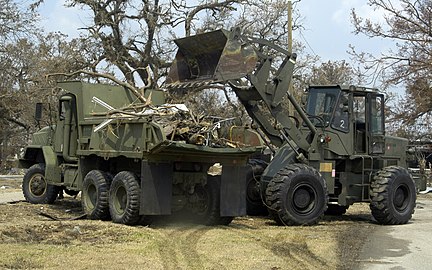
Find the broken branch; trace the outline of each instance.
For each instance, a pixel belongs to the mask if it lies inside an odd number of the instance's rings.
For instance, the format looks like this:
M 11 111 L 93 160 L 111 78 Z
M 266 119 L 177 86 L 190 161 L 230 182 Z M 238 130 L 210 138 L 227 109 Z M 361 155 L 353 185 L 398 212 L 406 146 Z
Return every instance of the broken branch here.
M 96 77 L 100 77 L 108 79 L 114 82 L 119 85 L 124 87 L 132 92 L 141 102 L 146 103 L 147 103 L 147 99 L 142 95 L 138 89 L 137 89 L 132 85 L 126 82 L 120 80 L 109 74 L 106 74 L 95 72 L 83 70 L 81 69 L 82 70 L 78 70 L 71 73 L 53 73 L 46 75 L 47 79 L 49 77 L 64 75 L 62 76 L 71 77 L 80 74 L 84 74 Z

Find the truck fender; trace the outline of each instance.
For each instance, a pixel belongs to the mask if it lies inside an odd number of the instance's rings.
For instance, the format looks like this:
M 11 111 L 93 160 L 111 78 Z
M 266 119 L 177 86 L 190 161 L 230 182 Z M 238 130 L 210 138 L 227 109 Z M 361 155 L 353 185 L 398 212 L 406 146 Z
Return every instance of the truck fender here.
M 264 171 L 262 175 L 262 180 L 268 183 L 280 170 L 288 165 L 296 162 L 296 154 L 293 150 L 289 145 L 285 144 L 285 145 L 281 147 Z
M 58 163 L 58 159 L 56 154 L 52 146 L 42 146 L 42 150 L 45 162 L 45 176 L 46 180 L 50 183 L 60 183 L 61 181 L 61 170 Z

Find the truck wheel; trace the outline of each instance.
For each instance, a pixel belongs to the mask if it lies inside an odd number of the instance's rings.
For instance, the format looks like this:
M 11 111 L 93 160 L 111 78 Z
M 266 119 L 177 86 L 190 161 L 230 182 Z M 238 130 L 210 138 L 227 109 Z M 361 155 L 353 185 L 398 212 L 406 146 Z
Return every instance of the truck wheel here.
M 344 206 L 332 204 L 329 204 L 327 210 L 325 211 L 325 215 L 340 216 L 346 213 L 346 212 L 349 207 L 350 206 Z
M 370 207 L 373 216 L 379 224 L 389 224 L 390 225 L 405 224 L 411 219 L 416 203 L 416 189 L 414 181 L 408 171 L 404 168 L 396 166 L 390 166 L 383 169 L 377 173 L 372 182 L 370 188 L 370 196 L 371 200 Z
M 52 204 L 56 199 L 61 188 L 57 186 L 48 184 L 44 176 L 45 174 L 45 165 L 41 163 L 42 164 L 36 164 L 30 167 L 24 176 L 22 188 L 25 199 L 29 202 L 33 204 Z
M 140 188 L 137 176 L 132 172 L 126 171 L 122 171 L 117 174 L 114 178 L 111 185 L 109 193 L 109 209 L 113 222 L 118 223 L 129 225 L 136 225 L 140 220 L 139 210 L 140 206 Z
M 302 164 L 290 164 L 279 171 L 269 183 L 266 192 L 266 200 L 267 204 L 272 211 L 273 217 L 278 224 L 291 225 L 311 225 L 317 223 L 324 213 L 327 207 L 328 197 L 326 183 L 320 173 L 312 167 Z
M 108 199 L 109 186 L 112 180 L 112 176 L 99 170 L 93 170 L 88 172 L 84 179 L 83 184 L 81 198 L 82 205 L 83 211 L 87 214 L 87 218 L 92 219 L 99 220 L 109 220 L 110 218 Z
M 209 226 L 214 225 L 226 225 L 230 224 L 234 217 L 220 217 L 220 176 L 209 176 L 206 185 L 204 186 L 199 185 L 195 187 L 195 191 L 194 195 L 197 207 L 195 207 L 198 218 L 199 223 Z
M 249 161 L 249 166 L 247 174 L 247 179 L 246 181 L 247 185 L 246 189 L 247 209 L 247 214 L 254 216 L 264 215 L 268 215 L 267 207 L 264 204 L 261 195 L 260 182 L 260 178 L 266 166 L 265 162 L 258 160 L 253 159 Z

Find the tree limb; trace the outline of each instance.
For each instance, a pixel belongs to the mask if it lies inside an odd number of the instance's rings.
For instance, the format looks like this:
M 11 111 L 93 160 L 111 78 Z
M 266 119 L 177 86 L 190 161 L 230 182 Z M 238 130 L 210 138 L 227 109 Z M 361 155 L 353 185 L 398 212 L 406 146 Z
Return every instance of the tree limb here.
M 119 85 L 124 87 L 132 92 L 141 102 L 146 103 L 147 103 L 147 99 L 142 95 L 138 89 L 137 89 L 132 85 L 126 82 L 120 80 L 109 74 L 106 74 L 89 71 L 83 70 L 77 70 L 77 71 L 70 73 L 53 73 L 46 75 L 47 79 L 49 77 L 64 75 L 62 76 L 70 77 L 81 74 L 84 74 L 96 77 L 100 77 L 108 79 L 114 82 Z

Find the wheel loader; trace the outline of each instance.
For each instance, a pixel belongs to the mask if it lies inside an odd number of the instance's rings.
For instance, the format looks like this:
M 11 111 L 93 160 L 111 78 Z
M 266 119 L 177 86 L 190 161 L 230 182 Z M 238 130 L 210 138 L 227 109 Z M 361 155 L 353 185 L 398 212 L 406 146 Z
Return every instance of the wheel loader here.
M 259 212 L 259 207 L 266 207 L 271 217 L 280 225 L 315 225 L 324 214 L 339 215 L 345 213 L 349 206 L 358 202 L 369 202 L 373 218 L 380 224 L 405 224 L 411 219 L 416 203 L 416 186 L 407 168 L 408 140 L 385 135 L 385 96 L 377 90 L 363 87 L 335 85 L 308 87 L 306 100 L 302 105 L 288 92 L 296 60 L 296 55 L 268 41 L 243 35 L 239 29 L 213 31 L 175 40 L 178 50 L 164 86 L 169 91 L 207 86 L 210 90 L 214 84 L 231 88 L 252 119 L 256 130 L 268 143 L 269 148 L 275 150 L 272 159 L 268 162 L 253 160 L 247 187 L 248 203 Z M 290 103 L 293 109 L 289 112 L 286 103 Z

